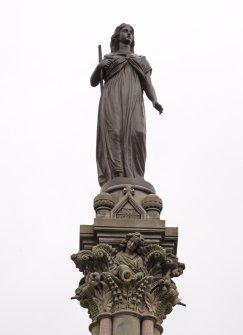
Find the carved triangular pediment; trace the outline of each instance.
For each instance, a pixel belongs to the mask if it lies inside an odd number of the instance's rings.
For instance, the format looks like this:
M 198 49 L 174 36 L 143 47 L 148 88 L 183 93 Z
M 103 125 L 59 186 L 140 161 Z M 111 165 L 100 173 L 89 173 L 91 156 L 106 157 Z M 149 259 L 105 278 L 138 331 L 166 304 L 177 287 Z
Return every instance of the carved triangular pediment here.
M 130 194 L 126 194 L 113 209 L 111 215 L 114 218 L 120 218 L 125 219 L 123 218 L 132 219 L 143 219 L 145 216 L 145 212 L 143 208 L 135 201 L 133 196 Z
M 140 219 L 141 217 L 141 213 L 135 209 L 129 201 L 127 201 L 124 205 L 116 214 L 116 218 L 136 218 Z

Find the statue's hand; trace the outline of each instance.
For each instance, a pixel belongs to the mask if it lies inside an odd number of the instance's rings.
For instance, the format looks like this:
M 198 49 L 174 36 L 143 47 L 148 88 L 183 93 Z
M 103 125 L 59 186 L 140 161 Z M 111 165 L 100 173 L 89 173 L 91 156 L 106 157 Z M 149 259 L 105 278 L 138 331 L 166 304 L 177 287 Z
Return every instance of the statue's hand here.
M 111 63 L 111 60 L 109 59 L 104 59 L 99 63 L 98 67 L 99 66 L 101 70 L 104 69 L 108 68 Z
M 159 115 L 160 114 L 163 112 L 163 108 L 161 104 L 157 101 L 153 101 L 153 107 L 159 111 Z

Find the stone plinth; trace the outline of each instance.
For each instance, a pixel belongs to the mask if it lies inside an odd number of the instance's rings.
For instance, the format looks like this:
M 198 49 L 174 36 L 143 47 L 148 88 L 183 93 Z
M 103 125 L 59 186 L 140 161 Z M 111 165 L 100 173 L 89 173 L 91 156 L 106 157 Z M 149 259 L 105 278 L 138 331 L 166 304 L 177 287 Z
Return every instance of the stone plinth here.
M 94 220 L 94 225 L 80 225 L 80 250 L 91 250 L 93 246 L 99 243 L 107 243 L 113 245 L 114 247 L 119 245 L 120 241 L 127 233 L 137 231 L 141 232 L 144 236 L 148 244 L 149 243 L 154 243 L 158 244 L 162 246 L 166 249 L 176 255 L 177 250 L 178 232 L 178 228 L 174 227 L 165 227 L 165 221 L 152 219 L 148 220 L 138 219 L 106 219 L 100 218 Z
M 93 225 L 80 225 L 80 251 L 71 257 L 77 267 L 84 275 L 80 282 L 73 299 L 77 299 L 82 307 L 87 308 L 92 321 L 90 328 L 92 335 L 159 335 L 162 331 L 161 325 L 166 315 L 170 313 L 175 305 L 181 304 L 176 286 L 172 278 L 180 276 L 185 268 L 184 264 L 179 262 L 176 256 L 178 235 L 178 228 L 167 228 L 164 220 L 159 219 L 162 208 L 162 200 L 148 188 L 140 185 L 123 184 L 106 187 L 105 191 L 96 196 L 94 200 L 94 207 L 96 215 Z

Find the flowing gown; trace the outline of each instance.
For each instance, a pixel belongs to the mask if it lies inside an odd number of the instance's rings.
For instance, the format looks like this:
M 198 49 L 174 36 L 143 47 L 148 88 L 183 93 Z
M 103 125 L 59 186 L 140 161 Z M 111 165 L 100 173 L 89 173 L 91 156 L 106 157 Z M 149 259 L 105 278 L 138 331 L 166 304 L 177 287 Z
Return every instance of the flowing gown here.
M 99 182 L 101 186 L 115 177 L 143 178 L 145 170 L 146 150 L 146 130 L 145 115 L 143 97 L 143 84 L 147 73 L 152 71 L 150 66 L 145 57 L 134 54 L 127 55 L 114 53 L 104 56 L 111 61 L 109 67 L 104 70 L 104 76 L 105 84 L 100 98 L 98 118 L 96 156 Z

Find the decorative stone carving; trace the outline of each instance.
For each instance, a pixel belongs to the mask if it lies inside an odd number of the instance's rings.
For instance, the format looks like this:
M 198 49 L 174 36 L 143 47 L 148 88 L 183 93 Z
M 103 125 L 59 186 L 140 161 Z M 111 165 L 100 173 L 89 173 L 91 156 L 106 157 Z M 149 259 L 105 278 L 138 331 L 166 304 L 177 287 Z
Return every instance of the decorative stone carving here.
M 160 216 L 161 210 L 162 212 L 163 206 L 162 199 L 155 194 L 150 194 L 143 198 L 142 205 L 143 207 L 146 211 L 149 216 L 153 218 L 159 218 Z
M 137 210 L 134 207 L 128 200 L 124 205 L 124 206 L 119 209 L 116 214 L 116 218 L 128 218 L 128 219 L 132 218 L 136 218 L 140 219 L 141 217 L 141 213 Z
M 124 240 L 121 241 L 120 248 L 116 249 L 107 244 L 99 244 L 90 250 L 83 250 L 71 256 L 76 266 L 84 275 L 80 282 L 73 298 L 78 300 L 81 306 L 87 308 L 93 323 L 104 313 L 112 314 L 117 312 L 126 311 L 134 312 L 140 315 L 150 315 L 156 320 L 156 324 L 161 324 L 166 315 L 170 313 L 176 304 L 181 304 L 176 286 L 172 278 L 181 275 L 186 266 L 179 262 L 177 257 L 172 254 L 168 254 L 165 249 L 156 244 L 145 244 L 145 238 L 138 232 L 127 234 Z
M 133 187 L 129 187 L 128 189 L 128 187 L 124 187 L 123 189 L 123 193 L 124 195 L 128 193 L 129 193 L 134 196 L 135 192 L 135 189 Z
M 111 210 L 114 206 L 114 201 L 112 195 L 104 192 L 97 195 L 94 199 L 94 207 L 97 216 L 110 216 L 110 212 Z
M 123 196 L 120 197 L 119 200 L 112 210 L 110 215 L 114 218 L 138 219 L 144 218 L 146 213 L 135 197 L 135 189 L 132 187 L 127 186 L 122 189 Z

